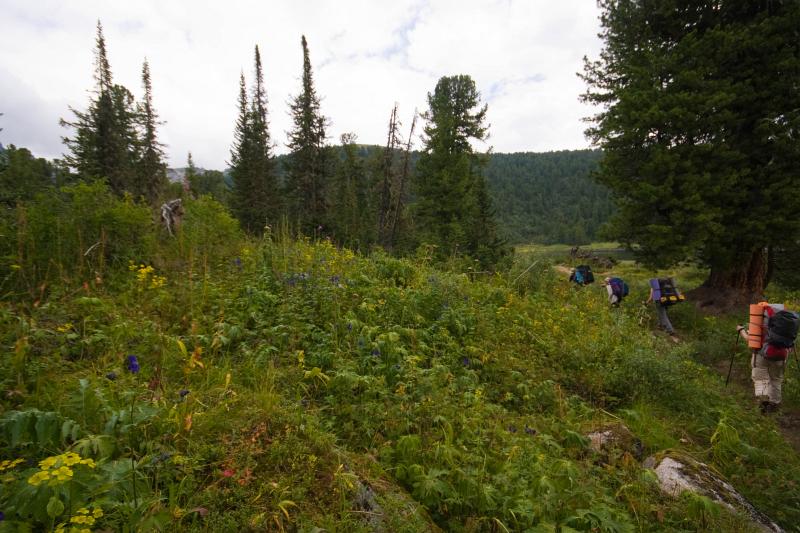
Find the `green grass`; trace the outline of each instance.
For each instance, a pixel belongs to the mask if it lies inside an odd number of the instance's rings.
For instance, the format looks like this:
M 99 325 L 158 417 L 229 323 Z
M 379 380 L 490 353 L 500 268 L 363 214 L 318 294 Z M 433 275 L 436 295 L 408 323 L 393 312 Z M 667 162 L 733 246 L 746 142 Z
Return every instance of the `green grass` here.
M 783 440 L 774 421 L 759 416 L 736 389 L 724 390 L 721 376 L 700 363 L 700 347 L 726 335 L 729 324 L 692 315 L 687 305 L 674 308 L 676 327 L 687 336 L 680 346 L 653 334 L 652 310 L 636 304 L 649 273 L 625 262 L 615 270 L 631 281 L 634 294 L 621 309 L 610 309 L 597 286 L 575 289 L 545 259 L 531 267 L 525 257 L 508 272 L 476 281 L 458 271 L 437 269 L 424 254 L 405 261 L 378 253 L 366 258 L 323 242 L 294 241 L 283 237 L 255 243 L 240 241 L 201 261 L 172 261 L 144 276 L 141 267 L 117 270 L 114 284 L 64 287 L 45 302 L 8 301 L 2 306 L 0 335 L 7 350 L 0 362 L 3 389 L 0 442 L 3 457 L 28 461 L 3 472 L 0 499 L 5 531 L 24 523 L 45 530 L 76 516 L 78 506 L 104 509 L 95 527 L 117 530 L 172 529 L 176 530 L 371 531 L 549 531 L 570 528 L 582 531 L 741 530 L 742 522 L 725 511 L 709 516 L 696 514 L 697 501 L 664 497 L 641 465 L 622 449 L 605 463 L 587 447 L 586 433 L 622 419 L 641 440 L 646 454 L 672 447 L 699 458 L 720 471 L 757 506 L 789 529 L 800 523 L 800 459 Z M 26 481 L 38 470 L 37 461 L 70 449 L 97 461 L 96 469 L 76 472 L 74 481 L 34 487 Z M 674 272 L 681 286 L 690 287 L 702 274 L 687 268 Z M 142 370 L 134 375 L 124 367 L 128 354 L 136 354 Z M 155 275 L 166 277 L 165 286 L 151 283 Z

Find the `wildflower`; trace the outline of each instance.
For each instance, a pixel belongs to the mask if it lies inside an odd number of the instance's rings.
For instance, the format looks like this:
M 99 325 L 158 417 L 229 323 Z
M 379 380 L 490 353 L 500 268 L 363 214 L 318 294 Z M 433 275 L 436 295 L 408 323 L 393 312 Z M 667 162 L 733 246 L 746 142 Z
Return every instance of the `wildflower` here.
M 85 458 L 87 459 L 81 459 L 78 464 L 84 465 L 90 468 L 94 468 L 96 467 L 96 463 L 90 458 Z
M 73 452 L 68 452 L 62 455 L 62 462 L 67 466 L 71 466 L 80 462 L 81 456 Z
M 72 323 L 68 322 L 64 324 L 63 325 L 56 328 L 58 332 L 64 333 L 71 330 L 74 327 Z
M 536 435 L 537 431 L 535 429 L 531 428 L 526 425 L 525 428 L 525 432 L 529 435 L 533 436 Z
M 25 459 L 20 458 L 12 460 L 3 460 L 0 464 L 0 472 L 13 468 L 19 464 L 23 463 Z
M 232 469 L 229 468 L 224 470 L 223 471 L 222 473 L 223 477 L 229 478 L 233 476 L 234 475 L 234 471 Z
M 1 510 L 0 512 L 0 521 L 4 521 L 5 517 L 4 513 Z
M 462 365 L 466 367 L 468 367 L 470 364 L 470 359 L 467 357 L 463 357 L 462 360 Z
M 350 321 L 347 325 L 347 327 L 348 331 L 352 331 L 353 327 L 353 325 Z
M 242 260 L 238 257 L 236 257 L 232 262 L 233 265 L 237 267 L 237 269 L 241 270 L 242 266 Z
M 180 390 L 178 394 L 179 394 L 180 398 L 185 398 L 190 392 L 190 391 L 186 389 L 181 389 L 183 390 Z
M 45 459 L 39 462 L 40 470 L 48 470 L 54 466 L 59 460 L 60 456 L 53 456 Z
M 114 381 L 117 379 L 117 375 L 114 371 L 108 373 L 104 376 L 109 380 L 112 381 Z
M 135 374 L 139 372 L 140 368 L 137 356 L 133 355 L 127 355 L 127 368 L 130 372 Z
M 36 473 L 27 480 L 30 485 L 37 486 L 44 481 L 48 481 L 50 479 L 50 475 L 49 471 L 43 470 Z
M 54 471 L 52 475 L 60 482 L 66 481 L 70 480 L 73 476 L 73 470 L 66 466 L 62 466 Z
M 379 357 L 381 353 L 379 349 L 377 348 L 373 348 L 372 352 L 371 350 L 371 355 L 375 357 Z
M 513 425 L 509 425 L 507 429 L 508 429 L 508 431 L 512 433 L 516 433 L 517 432 L 517 428 L 516 426 L 512 424 Z

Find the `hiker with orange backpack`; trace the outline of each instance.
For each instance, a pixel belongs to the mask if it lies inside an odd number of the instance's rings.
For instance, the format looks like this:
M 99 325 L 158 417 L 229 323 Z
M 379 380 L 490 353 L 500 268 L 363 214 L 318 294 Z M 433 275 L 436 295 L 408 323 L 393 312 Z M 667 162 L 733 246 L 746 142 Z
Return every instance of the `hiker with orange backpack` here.
M 765 414 L 779 410 L 782 397 L 782 385 L 787 358 L 794 345 L 800 325 L 800 314 L 785 310 L 783 305 L 762 302 L 750 306 L 750 321 L 747 327 L 743 325 L 737 326 L 737 331 L 746 340 L 751 351 L 751 376 L 754 386 L 754 393 L 758 401 L 761 412 Z

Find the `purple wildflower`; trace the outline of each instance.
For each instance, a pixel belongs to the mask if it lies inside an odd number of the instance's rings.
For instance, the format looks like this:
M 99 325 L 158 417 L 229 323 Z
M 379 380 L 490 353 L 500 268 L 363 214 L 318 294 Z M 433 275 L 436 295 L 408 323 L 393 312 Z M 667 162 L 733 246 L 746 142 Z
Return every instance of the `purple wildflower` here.
M 513 425 L 509 425 L 507 429 L 508 429 L 508 431 L 512 433 L 516 433 L 517 432 L 517 428 L 516 426 L 512 424 Z
M 372 356 L 376 357 L 380 356 L 381 353 L 379 349 L 374 347 L 371 353 Z
M 107 373 L 105 376 L 108 380 L 113 381 L 117 379 L 117 375 L 114 371 Z
M 4 521 L 5 517 L 4 513 L 1 510 L 0 512 L 0 521 Z
M 467 357 L 463 357 L 462 360 L 462 365 L 466 367 L 468 367 L 470 364 L 470 359 Z
M 537 431 L 533 428 L 531 428 L 526 425 L 525 428 L 525 432 L 529 435 L 533 436 L 536 435 Z
M 130 372 L 135 374 L 140 371 L 140 366 L 136 355 L 128 355 L 127 360 L 127 368 Z
M 242 266 L 242 260 L 238 257 L 237 257 L 232 261 L 233 265 L 237 267 L 237 269 L 241 270 Z
M 190 392 L 190 391 L 186 389 L 181 389 L 183 390 L 180 390 L 178 394 L 179 394 L 180 398 L 185 398 Z

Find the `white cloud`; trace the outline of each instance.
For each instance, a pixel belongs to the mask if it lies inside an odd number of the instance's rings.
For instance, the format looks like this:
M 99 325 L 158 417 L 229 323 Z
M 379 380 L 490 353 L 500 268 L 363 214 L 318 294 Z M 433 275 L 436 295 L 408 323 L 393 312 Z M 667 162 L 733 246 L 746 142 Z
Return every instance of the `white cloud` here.
M 323 111 L 333 122 L 328 132 L 334 142 L 342 132 L 355 132 L 361 142 L 383 144 L 390 107 L 398 101 L 403 122 L 408 126 L 414 109 L 425 110 L 427 96 L 440 76 L 461 73 L 473 76 L 488 105 L 494 151 L 546 150 L 587 146 L 580 118 L 592 112 L 577 101 L 584 87 L 576 75 L 583 55 L 597 56 L 597 9 L 590 0 L 526 0 L 344 1 L 204 2 L 143 0 L 138 2 L 2 0 L 3 16 L 0 20 L 0 112 L 1 142 L 29 146 L 40 156 L 53 157 L 62 154 L 58 117 L 69 117 L 68 106 L 85 107 L 92 82 L 95 24 L 98 17 L 103 22 L 110 60 L 116 80 L 139 95 L 141 62 L 146 55 L 150 62 L 156 107 L 165 123 L 159 131 L 173 166 L 183 165 L 190 149 L 199 166 L 223 168 L 230 148 L 241 69 L 251 83 L 253 45 L 261 46 L 273 138 L 282 152 L 290 123 L 287 103 L 298 90 L 302 63 L 300 36 L 306 34 Z

